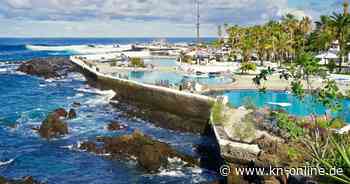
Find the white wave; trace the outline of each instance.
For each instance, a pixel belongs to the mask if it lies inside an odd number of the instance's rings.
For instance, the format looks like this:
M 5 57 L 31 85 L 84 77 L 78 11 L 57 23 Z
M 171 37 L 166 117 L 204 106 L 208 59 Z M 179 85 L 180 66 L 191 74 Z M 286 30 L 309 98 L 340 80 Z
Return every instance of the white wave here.
M 10 160 L 2 162 L 1 160 L 0 162 L 0 166 L 2 166 L 7 165 L 11 163 L 16 159 L 10 159 Z
M 67 46 L 46 46 L 30 45 L 26 45 L 26 47 L 28 50 L 39 51 L 72 51 L 82 49 L 88 47 L 87 45 L 83 45 Z
M 86 78 L 80 73 L 69 73 L 67 77 L 71 79 L 77 80 L 78 81 L 86 81 Z
M 165 176 L 178 177 L 184 177 L 185 175 L 182 171 L 170 170 L 172 171 L 167 170 L 163 170 L 157 175 L 161 176 Z
M 46 82 L 51 83 L 55 81 L 54 79 L 45 79 Z
M 72 150 L 74 149 L 74 145 L 72 144 L 73 145 L 61 146 L 61 148 Z
M 18 64 L 8 63 L 4 62 L 0 62 L 0 72 L 3 73 L 10 73 L 15 72 L 18 66 Z
M 30 45 L 26 45 L 26 48 L 30 50 L 37 51 L 41 51 L 66 52 L 70 52 L 78 54 L 92 54 L 101 53 L 116 52 L 120 52 L 126 50 L 128 50 L 132 47 L 129 45 L 118 45 L 120 46 L 114 45 L 81 45 L 61 46 L 46 46 Z M 55 54 L 59 54 L 57 53 L 52 53 Z
M 80 92 L 93 94 L 106 97 L 105 99 L 109 102 L 115 95 L 116 93 L 112 90 L 101 90 L 94 88 L 88 88 L 85 87 L 81 88 L 75 90 L 79 92 Z
M 184 161 L 183 161 L 179 158 L 178 157 L 170 158 L 169 156 L 168 161 L 168 162 L 172 164 L 177 163 L 184 163 Z

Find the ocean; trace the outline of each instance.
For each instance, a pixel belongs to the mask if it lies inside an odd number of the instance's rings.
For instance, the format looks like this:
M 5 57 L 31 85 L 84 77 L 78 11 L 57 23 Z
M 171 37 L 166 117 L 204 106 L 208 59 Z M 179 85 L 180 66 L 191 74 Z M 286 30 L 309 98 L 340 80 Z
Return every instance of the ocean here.
M 44 182 L 61 184 L 72 183 L 116 184 L 123 183 L 200 183 L 213 181 L 219 177 L 216 172 L 198 167 L 189 168 L 175 163 L 171 168 L 165 169 L 156 174 L 148 174 L 138 167 L 135 161 L 129 160 L 110 160 L 104 157 L 76 150 L 73 147 L 83 141 L 92 140 L 97 136 L 115 136 L 129 134 L 137 129 L 158 140 L 168 143 L 179 151 L 198 157 L 196 149 L 199 145 L 210 147 L 215 145 L 215 141 L 208 137 L 185 133 L 181 133 L 157 127 L 150 122 L 137 118 L 128 119 L 121 116 L 122 112 L 108 104 L 112 94 L 88 87 L 84 77 L 77 73 L 73 73 L 65 79 L 57 80 L 46 80 L 16 72 L 20 62 L 40 57 L 63 56 L 67 57 L 77 53 L 70 48 L 93 44 L 126 44 L 151 42 L 155 38 L 0 38 L 0 168 L 0 176 L 11 178 L 20 178 L 26 176 L 32 176 L 36 179 Z M 70 134 L 62 138 L 49 141 L 43 139 L 31 128 L 39 126 L 48 114 L 55 109 L 62 107 L 67 109 L 71 108 L 74 101 L 82 104 L 77 110 L 78 118 L 68 121 Z M 116 132 L 108 132 L 105 127 L 112 120 L 120 121 L 128 125 L 127 129 Z M 196 38 L 167 38 L 169 42 L 175 43 L 186 42 L 194 42 Z M 203 38 L 209 42 L 215 38 Z

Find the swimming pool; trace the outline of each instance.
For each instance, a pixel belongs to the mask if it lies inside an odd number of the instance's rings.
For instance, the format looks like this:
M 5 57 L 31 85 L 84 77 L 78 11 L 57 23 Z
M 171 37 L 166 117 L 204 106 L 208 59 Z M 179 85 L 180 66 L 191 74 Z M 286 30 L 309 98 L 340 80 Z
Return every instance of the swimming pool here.
M 180 84 L 184 81 L 195 81 L 201 84 L 206 85 L 226 84 L 234 82 L 233 81 L 233 79 L 229 77 L 219 76 L 207 77 L 203 77 L 185 76 L 179 73 L 175 72 L 152 71 L 129 71 L 127 72 L 123 72 L 123 74 L 128 76 L 128 79 L 133 80 L 144 83 L 150 84 L 154 84 L 159 81 L 162 80 L 169 81 L 170 84 L 176 85 Z
M 145 64 L 151 64 L 161 69 L 160 71 L 120 71 L 114 75 L 118 76 L 120 74 L 127 77 L 128 79 L 133 80 L 144 83 L 151 84 L 155 84 L 160 81 L 168 81 L 169 84 L 176 85 L 180 84 L 185 81 L 195 81 L 201 84 L 206 85 L 213 85 L 233 83 L 233 80 L 231 76 L 216 76 L 204 77 L 186 76 L 181 73 L 172 70 L 177 66 L 176 59 L 166 58 L 162 58 L 160 59 L 144 59 Z
M 244 105 L 248 101 L 253 102 L 256 106 L 260 108 L 265 107 L 269 107 L 275 109 L 284 109 L 289 113 L 296 116 L 307 116 L 314 112 L 319 115 L 324 115 L 328 111 L 322 104 L 313 102 L 312 97 L 306 97 L 304 101 L 299 100 L 298 98 L 291 94 L 286 92 L 274 91 L 268 91 L 264 93 L 254 90 L 236 90 L 232 91 L 224 92 L 223 95 L 228 97 L 230 104 L 235 107 L 239 107 Z M 343 119 L 347 122 L 350 122 L 350 99 L 342 100 L 343 110 L 338 113 L 332 115 L 339 117 Z

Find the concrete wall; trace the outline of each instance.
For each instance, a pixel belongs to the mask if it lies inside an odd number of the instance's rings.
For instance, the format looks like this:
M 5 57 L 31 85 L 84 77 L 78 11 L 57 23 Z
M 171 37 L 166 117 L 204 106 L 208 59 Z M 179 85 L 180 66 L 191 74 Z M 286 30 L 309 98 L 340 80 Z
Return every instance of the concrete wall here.
M 106 90 L 113 89 L 117 94 L 116 98 L 121 101 L 128 102 L 133 102 L 145 107 L 151 115 L 150 120 L 155 114 L 153 113 L 157 112 L 157 116 L 156 120 L 164 122 L 159 122 L 157 123 L 166 123 L 169 128 L 174 127 L 175 130 L 177 126 L 181 130 L 193 132 L 203 133 L 207 127 L 209 121 L 211 108 L 215 100 L 212 98 L 206 96 L 193 94 L 189 93 L 162 87 L 140 83 L 135 81 L 127 80 L 105 75 L 95 71 L 95 70 L 87 66 L 80 60 L 72 56 L 71 60 L 81 68 L 83 74 L 91 81 L 95 82 L 95 87 Z M 163 117 L 159 118 L 159 116 L 167 116 Z

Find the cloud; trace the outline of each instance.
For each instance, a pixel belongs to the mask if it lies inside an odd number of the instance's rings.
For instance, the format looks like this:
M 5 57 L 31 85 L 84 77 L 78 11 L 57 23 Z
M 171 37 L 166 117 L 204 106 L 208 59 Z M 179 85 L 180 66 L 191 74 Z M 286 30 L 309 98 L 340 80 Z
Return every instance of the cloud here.
M 4 31 L 14 31 L 14 26 L 28 30 L 20 33 L 34 35 L 36 34 L 41 35 L 40 29 L 46 26 L 50 34 L 59 34 L 55 32 L 58 32 L 65 35 L 75 36 L 91 34 L 94 35 L 124 35 L 123 29 L 135 29 L 135 31 L 127 31 L 131 34 L 146 35 L 150 34 L 150 36 L 161 34 L 163 30 L 167 30 L 169 35 L 175 35 L 176 30 L 180 36 L 185 32 L 189 37 L 193 31 L 195 26 L 196 14 L 194 0 L 0 0 L 0 21 L 5 19 L 8 21 L 2 21 L 1 27 L 6 26 L 0 34 L 11 34 Z M 231 24 L 248 25 L 266 22 L 271 19 L 278 19 L 286 13 L 292 13 L 300 17 L 306 15 L 314 17 L 319 16 L 323 11 L 331 9 L 329 7 L 336 0 L 327 0 L 323 1 L 313 0 L 306 0 L 310 3 L 305 3 L 304 7 L 290 7 L 290 2 L 292 1 L 298 4 L 299 0 L 200 0 L 202 33 L 208 35 L 216 35 L 216 25 L 227 23 Z M 150 27 L 142 27 L 146 25 Z
M 115 19 L 119 20 L 126 19 L 151 20 L 159 19 L 164 20 L 186 22 L 193 22 L 195 13 L 195 9 L 194 0 L 2 0 L 0 3 L 0 11 L 5 17 L 15 19 L 48 20 L 60 20 L 69 21 L 93 19 L 107 19 L 111 20 Z M 267 18 L 276 16 L 279 11 L 287 6 L 287 0 L 201 0 L 201 17 L 203 22 L 224 22 L 231 21 L 239 23 L 248 22 L 254 23 L 261 19 L 261 14 L 265 14 Z

